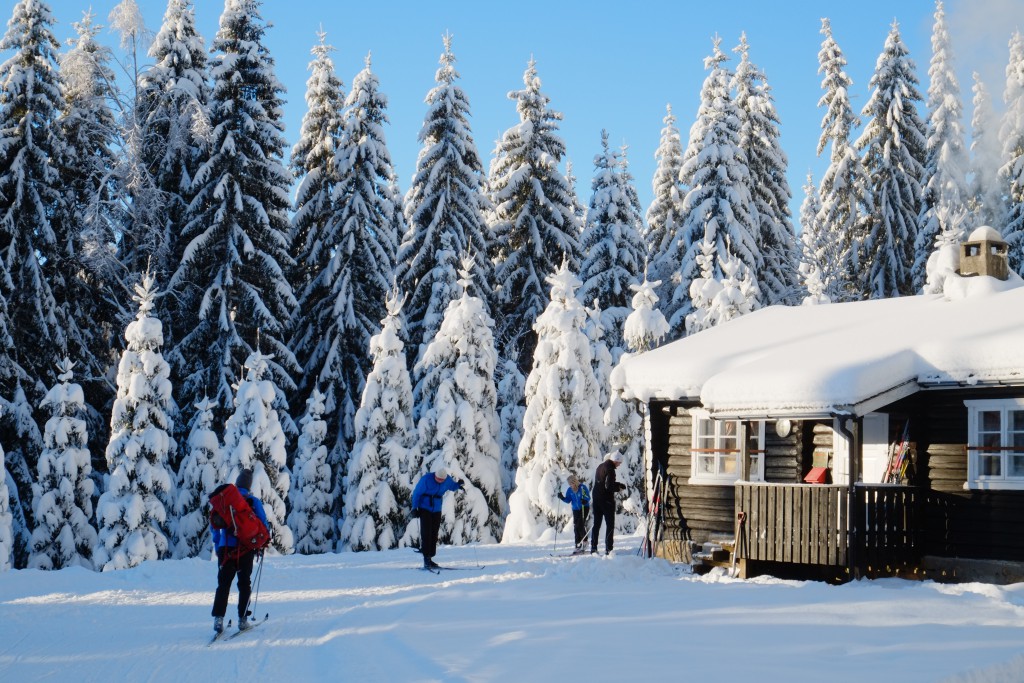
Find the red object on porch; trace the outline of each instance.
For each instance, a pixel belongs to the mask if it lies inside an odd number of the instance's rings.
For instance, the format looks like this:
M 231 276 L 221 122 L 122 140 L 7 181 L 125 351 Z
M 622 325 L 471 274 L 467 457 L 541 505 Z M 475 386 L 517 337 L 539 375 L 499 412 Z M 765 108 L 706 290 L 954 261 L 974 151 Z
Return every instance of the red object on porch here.
M 812 467 L 808 474 L 804 478 L 805 483 L 813 483 L 822 484 L 826 483 L 828 475 L 828 468 L 824 467 Z

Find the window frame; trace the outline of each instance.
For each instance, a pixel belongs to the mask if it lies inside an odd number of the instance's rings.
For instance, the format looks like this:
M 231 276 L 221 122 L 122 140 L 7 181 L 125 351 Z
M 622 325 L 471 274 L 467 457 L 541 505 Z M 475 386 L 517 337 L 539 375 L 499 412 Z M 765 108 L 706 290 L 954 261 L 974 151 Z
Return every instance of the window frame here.
M 691 472 L 688 483 L 698 485 L 731 485 L 740 480 L 741 466 L 739 461 L 740 445 L 736 439 L 735 448 L 722 447 L 722 439 L 732 438 L 726 432 L 728 424 L 734 424 L 738 436 L 740 420 L 723 420 L 711 418 L 707 410 L 700 408 L 694 408 L 689 411 L 691 419 L 691 440 L 690 444 Z M 756 448 L 751 453 L 751 468 L 749 482 L 764 482 L 764 449 L 766 425 L 766 420 L 751 421 L 751 432 L 756 434 Z M 715 465 L 715 474 L 702 473 L 698 465 L 699 459 L 708 457 L 708 450 L 698 439 L 714 439 L 714 444 L 712 448 Z M 735 455 L 735 473 L 723 472 L 723 463 L 731 455 Z M 711 423 L 714 429 L 714 434 L 701 433 L 701 423 Z
M 967 478 L 965 490 L 1024 490 L 1024 474 L 1017 476 L 1009 475 L 1009 459 L 1014 456 L 1024 457 L 1024 447 L 1015 448 L 1007 444 L 1012 444 L 1009 415 L 1013 411 L 1024 411 L 1024 398 L 1011 398 L 1007 399 L 984 399 L 963 401 L 968 411 Z M 999 445 L 997 451 L 993 451 L 988 448 L 984 450 L 981 444 L 983 433 L 994 434 L 993 430 L 980 429 L 979 416 L 986 412 L 999 412 Z M 982 475 L 982 458 L 991 457 L 992 452 L 998 452 L 1000 475 Z M 1024 423 L 1015 431 L 1019 434 L 1024 433 Z

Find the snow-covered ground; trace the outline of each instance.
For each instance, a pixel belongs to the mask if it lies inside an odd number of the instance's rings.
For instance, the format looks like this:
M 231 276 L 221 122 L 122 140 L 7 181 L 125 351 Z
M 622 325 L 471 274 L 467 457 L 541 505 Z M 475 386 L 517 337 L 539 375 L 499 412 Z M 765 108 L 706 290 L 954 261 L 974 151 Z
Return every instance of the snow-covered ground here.
M 207 647 L 215 565 L 201 560 L 148 562 L 134 569 L 103 573 L 74 569 L 51 572 L 25 570 L 0 573 L 0 680 L 177 681 L 571 681 L 690 680 L 970 682 L 1024 681 L 1024 584 L 1001 587 L 984 584 L 944 585 L 893 580 L 864 581 L 842 586 L 767 579 L 733 580 L 720 573 L 698 578 L 682 566 L 635 557 L 638 539 L 626 537 L 612 556 L 554 557 L 552 543 L 441 547 L 436 560 L 461 570 L 436 575 L 417 569 L 421 558 L 410 550 L 266 558 L 256 611 L 271 618 L 254 632 Z

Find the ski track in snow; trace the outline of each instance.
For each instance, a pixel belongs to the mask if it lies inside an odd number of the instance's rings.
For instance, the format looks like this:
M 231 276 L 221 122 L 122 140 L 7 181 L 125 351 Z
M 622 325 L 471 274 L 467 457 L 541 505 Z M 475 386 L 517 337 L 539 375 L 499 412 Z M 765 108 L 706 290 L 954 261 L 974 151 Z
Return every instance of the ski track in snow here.
M 253 633 L 207 646 L 213 625 L 209 613 L 217 568 L 213 562 L 197 560 L 151 562 L 130 570 L 102 573 L 73 569 L 54 572 L 15 570 L 0 576 L 0 680 L 164 681 L 253 680 L 465 681 L 562 681 L 570 664 L 592 681 L 619 681 L 643 672 L 673 680 L 757 678 L 766 681 L 864 681 L 884 672 L 888 681 L 967 683 L 1024 680 L 1024 660 L 1020 647 L 1024 617 L 1024 585 L 945 585 L 888 579 L 837 586 L 772 579 L 735 580 L 718 571 L 700 578 L 679 565 L 634 556 L 638 538 L 625 536 L 613 556 L 551 557 L 551 543 L 441 547 L 438 562 L 473 570 L 434 574 L 418 571 L 418 559 L 406 550 L 266 558 L 255 615 L 271 617 Z

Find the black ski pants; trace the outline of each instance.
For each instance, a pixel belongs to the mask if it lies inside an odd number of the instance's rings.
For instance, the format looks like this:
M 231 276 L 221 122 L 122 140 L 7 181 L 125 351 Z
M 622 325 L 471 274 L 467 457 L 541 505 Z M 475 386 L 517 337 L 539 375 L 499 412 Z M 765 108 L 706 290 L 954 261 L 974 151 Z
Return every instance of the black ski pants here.
M 615 525 L 615 500 L 609 502 L 595 501 L 593 506 L 594 512 L 594 521 L 591 536 L 591 551 L 596 553 L 602 524 L 603 521 L 606 526 L 605 539 L 605 551 L 609 553 L 613 550 L 613 541 Z
M 585 506 L 580 509 L 573 509 L 573 514 L 574 528 L 575 544 L 576 548 L 580 548 L 586 537 L 586 519 L 588 515 L 589 508 Z
M 424 560 L 432 559 L 436 553 L 436 549 L 439 531 L 442 519 L 442 513 L 422 510 L 419 517 L 421 526 L 421 542 L 420 547 Z
M 218 550 L 218 556 L 221 560 L 217 578 L 218 582 L 211 616 L 218 617 L 225 616 L 230 594 L 232 582 L 237 575 L 238 598 L 238 615 L 241 620 L 247 613 L 247 609 L 251 593 L 251 577 L 255 556 L 255 552 L 244 552 L 239 556 L 235 548 L 225 547 Z

